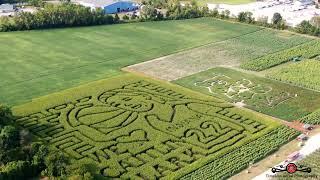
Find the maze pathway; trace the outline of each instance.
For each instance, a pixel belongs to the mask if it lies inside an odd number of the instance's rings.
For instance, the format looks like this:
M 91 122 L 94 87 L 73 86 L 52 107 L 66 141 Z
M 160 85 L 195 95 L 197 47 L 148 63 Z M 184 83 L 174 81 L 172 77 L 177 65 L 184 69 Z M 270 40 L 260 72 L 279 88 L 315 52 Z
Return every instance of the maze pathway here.
M 279 125 L 270 120 L 247 111 L 238 109 L 223 101 L 186 90 L 176 86 L 131 75 L 126 75 L 108 80 L 102 81 L 40 99 L 14 109 L 15 114 L 20 116 L 17 122 L 58 149 L 64 152 L 76 160 L 97 162 L 101 175 L 111 178 L 152 179 L 180 177 L 245 144 L 269 132 Z

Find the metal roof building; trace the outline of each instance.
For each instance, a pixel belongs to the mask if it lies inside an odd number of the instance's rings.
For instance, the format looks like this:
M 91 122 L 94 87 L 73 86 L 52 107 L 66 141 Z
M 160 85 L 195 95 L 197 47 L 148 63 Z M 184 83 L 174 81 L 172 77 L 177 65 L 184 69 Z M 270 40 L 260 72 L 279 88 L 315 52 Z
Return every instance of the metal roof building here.
M 105 13 L 110 14 L 124 12 L 132 11 L 138 9 L 138 5 L 135 3 L 129 0 L 77 0 L 75 2 L 86 7 L 90 7 L 92 9 L 100 8 L 104 9 Z

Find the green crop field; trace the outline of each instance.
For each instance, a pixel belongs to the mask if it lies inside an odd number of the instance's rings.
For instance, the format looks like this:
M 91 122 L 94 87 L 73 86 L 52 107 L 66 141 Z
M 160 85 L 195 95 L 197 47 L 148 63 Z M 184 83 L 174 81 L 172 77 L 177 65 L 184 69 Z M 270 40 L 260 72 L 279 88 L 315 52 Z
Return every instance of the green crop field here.
M 224 40 L 260 30 L 262 28 L 253 26 L 237 24 L 209 18 L 187 20 L 135 23 L 107 26 L 102 26 L 31 31 L 3 33 L 0 34 L 0 52 L 1 56 L 0 67 L 3 67 L 0 72 L 0 102 L 9 104 L 11 105 L 29 101 L 34 98 L 91 81 L 116 75 L 122 72 L 118 71 L 123 67 L 155 58 L 186 49 L 205 44 Z
M 224 68 L 215 68 L 174 81 L 175 83 L 200 92 L 217 97 L 222 98 L 226 100 L 240 105 L 244 105 L 249 108 L 263 113 L 287 120 L 295 120 L 308 114 L 320 107 L 319 100 L 320 102 L 320 93 L 271 80 L 255 76 L 252 74 L 248 74 L 233 70 Z
M 239 67 L 241 63 L 244 63 L 253 59 L 296 46 L 312 40 L 312 39 L 297 35 L 292 33 L 275 31 L 267 29 L 262 29 L 264 30 L 257 31 L 226 40 L 214 43 L 174 54 L 156 59 L 156 60 L 133 65 L 125 69 L 146 74 L 152 77 L 170 81 L 175 80 L 190 75 L 218 66 Z
M 290 48 L 294 47 L 313 40 L 313 39 L 298 35 L 293 33 L 285 32 L 280 32 L 267 29 L 263 29 L 263 30 L 237 37 L 217 44 L 217 48 L 226 51 L 227 54 L 241 59 L 241 62 L 247 62 L 248 60 L 252 60 L 263 56 Z
M 250 70 L 259 71 L 267 69 L 271 67 L 277 66 L 277 65 L 288 62 L 294 58 L 299 58 L 300 60 L 314 58 L 320 55 L 320 41 L 316 40 L 288 49 L 271 54 L 255 59 L 248 61 L 241 65 L 242 68 Z
M 300 119 L 300 121 L 305 123 L 314 124 L 320 125 L 320 109 L 317 110 Z
M 221 100 L 192 91 L 169 83 L 157 81 L 130 74 L 125 74 L 56 93 L 13 108 L 14 114 L 19 117 L 16 121 L 23 127 L 28 129 L 36 135 L 45 140 L 52 146 L 64 152 L 77 161 L 95 162 L 99 168 L 101 176 L 115 178 L 170 179 L 181 177 L 209 163 L 217 163 L 225 161 L 224 155 L 239 148 L 244 151 L 257 152 L 257 155 L 250 154 L 243 160 L 250 161 L 256 161 L 264 157 L 295 136 L 296 132 L 283 127 L 277 122 L 263 115 L 237 108 Z M 215 168 L 213 175 L 222 171 L 227 172 L 224 176 L 230 176 L 236 172 L 232 170 L 228 171 L 223 165 Z M 279 137 L 272 143 L 265 143 L 265 137 Z M 261 155 L 261 143 L 271 145 L 263 149 L 263 153 Z M 240 164 L 238 168 L 246 168 L 242 161 L 234 161 Z M 244 146 L 249 142 L 251 146 Z
M 277 80 L 301 86 L 319 91 L 320 91 L 320 76 L 319 78 L 320 61 L 318 60 L 303 60 L 303 61 L 291 64 L 287 66 L 279 68 L 272 70 L 272 69 L 267 72 L 266 76 Z

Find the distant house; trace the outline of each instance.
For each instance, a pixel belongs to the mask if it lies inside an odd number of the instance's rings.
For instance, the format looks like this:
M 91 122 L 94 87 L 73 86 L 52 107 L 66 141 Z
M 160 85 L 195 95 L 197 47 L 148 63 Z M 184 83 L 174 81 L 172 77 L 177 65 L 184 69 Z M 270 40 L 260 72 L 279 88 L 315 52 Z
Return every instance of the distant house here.
M 14 12 L 14 5 L 10 4 L 1 4 L 0 7 L 0 12 L 3 13 L 7 13 Z
M 116 13 L 133 11 L 137 9 L 138 9 L 138 4 L 135 3 L 129 0 L 77 0 L 76 2 L 86 7 L 90 7 L 92 9 L 102 8 L 104 10 L 106 14 L 112 14 Z

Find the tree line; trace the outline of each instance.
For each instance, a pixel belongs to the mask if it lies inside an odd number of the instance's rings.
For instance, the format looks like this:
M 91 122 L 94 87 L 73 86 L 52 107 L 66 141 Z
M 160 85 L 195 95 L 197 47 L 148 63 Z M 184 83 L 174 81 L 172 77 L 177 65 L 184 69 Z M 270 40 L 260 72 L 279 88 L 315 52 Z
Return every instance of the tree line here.
M 25 12 L 21 12 L 14 16 L 13 18 L 3 17 L 0 20 L 0 31 L 15 31 L 36 29 L 57 28 L 65 27 L 82 26 L 100 25 L 105 24 L 110 24 L 117 23 L 117 19 L 110 15 L 105 14 L 102 9 L 91 10 L 91 9 L 83 6 L 69 3 L 63 3 L 59 5 L 47 4 L 42 8 L 35 13 Z
M 308 21 L 302 21 L 299 25 L 294 28 L 288 27 L 280 13 L 274 13 L 270 23 L 268 21 L 268 17 L 262 17 L 255 19 L 251 12 L 241 12 L 235 17 L 230 17 L 230 11 L 227 10 L 219 12 L 217 9 L 209 10 L 208 7 L 199 7 L 195 0 L 182 6 L 178 0 L 143 0 L 139 17 L 134 12 L 130 17 L 127 15 L 122 16 L 121 20 L 117 14 L 113 15 L 105 14 L 104 10 L 100 9 L 92 10 L 89 8 L 73 4 L 67 1 L 58 5 L 48 4 L 44 4 L 42 0 L 28 0 L 28 2 L 41 7 L 36 13 L 24 12 L 18 13 L 12 18 L 4 17 L 0 18 L 0 31 L 13 31 L 37 29 L 55 28 L 79 26 L 84 26 L 110 24 L 131 22 L 144 21 L 174 20 L 205 17 L 211 17 L 230 20 L 278 29 L 285 29 L 292 30 L 296 32 L 316 36 L 320 36 L 320 17 L 315 17 Z

